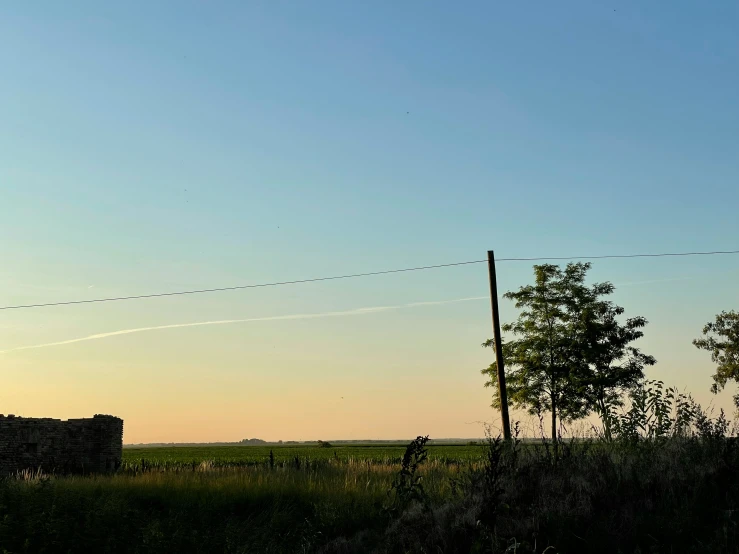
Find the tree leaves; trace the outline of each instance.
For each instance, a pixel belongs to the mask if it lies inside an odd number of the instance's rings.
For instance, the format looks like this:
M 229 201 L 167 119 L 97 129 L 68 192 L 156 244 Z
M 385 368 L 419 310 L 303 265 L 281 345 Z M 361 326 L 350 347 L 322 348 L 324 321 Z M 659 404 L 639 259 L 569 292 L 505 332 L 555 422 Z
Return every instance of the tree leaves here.
M 591 263 L 569 263 L 564 270 L 553 264 L 534 265 L 534 284 L 521 287 L 518 291 L 505 293 L 504 297 L 513 301 L 520 312 L 517 320 L 503 325 L 501 330 L 514 338 L 503 342 L 503 354 L 506 366 L 506 385 L 509 401 L 515 407 L 527 409 L 530 414 L 549 412 L 552 416 L 552 438 L 556 438 L 556 418 L 568 421 L 579 419 L 594 411 L 603 417 L 605 431 L 609 436 L 608 415 L 613 407 L 620 406 L 623 393 L 642 380 L 644 367 L 655 363 L 654 358 L 643 354 L 630 344 L 642 337 L 646 319 L 639 317 L 630 318 L 623 324 L 618 320 L 625 310 L 602 298 L 613 293 L 615 287 L 609 282 L 586 285 L 585 280 Z M 493 407 L 501 407 L 497 387 L 497 366 L 495 362 L 481 372 L 491 377 L 484 386 L 494 388 Z M 493 340 L 488 340 L 482 346 L 493 347 Z
M 714 383 L 711 388 L 714 395 L 724 388 L 729 380 L 739 381 L 739 313 L 732 311 L 723 311 L 715 317 L 715 322 L 708 322 L 703 329 L 704 338 L 696 339 L 692 342 L 697 348 L 709 351 L 713 362 L 717 364 L 716 372 L 713 376 Z M 739 395 L 733 400 L 739 409 Z

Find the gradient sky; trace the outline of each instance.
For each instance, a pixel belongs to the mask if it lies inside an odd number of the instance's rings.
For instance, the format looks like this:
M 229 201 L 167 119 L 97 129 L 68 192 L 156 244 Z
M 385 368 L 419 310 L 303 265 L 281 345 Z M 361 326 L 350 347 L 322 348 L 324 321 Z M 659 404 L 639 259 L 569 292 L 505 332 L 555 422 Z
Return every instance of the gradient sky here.
M 373 2 L 12 2 L 0 8 L 0 306 L 258 283 L 481 259 L 491 247 L 499 258 L 739 249 L 739 5 L 735 2 L 620 2 L 611 3 Z M 479 265 L 273 288 L 102 304 L 0 311 L 0 413 L 66 418 L 110 412 L 125 419 L 125 442 L 363 438 L 480 437 L 480 421 L 497 421 L 479 370 L 491 363 L 492 351 L 479 347 L 491 334 L 486 266 Z M 717 397 L 710 395 L 711 358 L 689 343 L 717 311 L 739 308 L 739 256 L 597 261 L 591 274 L 619 286 L 613 300 L 650 321 L 641 347 L 659 360 L 648 375 L 689 391 L 700 401 L 729 409 L 735 385 Z M 499 263 L 500 294 L 531 281 L 531 262 Z M 170 326 L 38 348 L 22 348 L 126 330 Z M 246 319 L 251 321 L 192 326 L 179 324 Z M 501 318 L 516 317 L 511 304 L 503 302 Z

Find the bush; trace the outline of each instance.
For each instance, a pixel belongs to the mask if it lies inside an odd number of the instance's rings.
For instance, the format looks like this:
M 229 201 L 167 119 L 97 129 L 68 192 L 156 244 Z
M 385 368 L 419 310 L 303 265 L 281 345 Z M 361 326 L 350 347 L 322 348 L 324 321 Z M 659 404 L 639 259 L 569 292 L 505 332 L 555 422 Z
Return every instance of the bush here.
M 483 464 L 472 466 L 451 481 L 451 494 L 445 501 L 431 505 L 418 502 L 397 502 L 395 516 L 382 534 L 365 532 L 354 538 L 330 541 L 322 548 L 322 553 L 369 552 L 380 554 L 469 553 L 501 554 L 511 552 L 522 554 L 567 552 L 617 554 L 644 553 L 722 554 L 739 553 L 739 450 L 734 439 L 727 436 L 728 425 L 722 413 L 714 420 L 689 401 L 691 417 L 683 420 L 673 398 L 672 404 L 652 402 L 661 419 L 651 412 L 636 438 L 628 436 L 612 441 L 585 440 L 561 442 L 556 457 L 549 441 L 536 444 L 488 437 Z M 397 475 L 396 482 L 412 483 L 410 469 Z M 407 459 L 423 445 L 410 444 Z M 406 486 L 394 486 L 396 491 L 410 489 Z

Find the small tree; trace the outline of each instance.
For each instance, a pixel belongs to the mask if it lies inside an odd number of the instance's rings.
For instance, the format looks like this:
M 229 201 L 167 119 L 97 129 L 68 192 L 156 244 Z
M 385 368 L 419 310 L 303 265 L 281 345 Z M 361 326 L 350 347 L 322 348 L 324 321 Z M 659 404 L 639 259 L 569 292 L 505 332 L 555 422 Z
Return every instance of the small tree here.
M 729 380 L 739 381 L 739 313 L 732 311 L 723 311 L 715 317 L 715 322 L 708 322 L 703 329 L 703 338 L 693 340 L 693 344 L 698 348 L 711 352 L 712 361 L 717 364 L 716 371 L 713 377 L 713 384 L 710 390 L 715 394 L 724 389 Z M 733 397 L 735 405 L 739 410 L 739 393 Z
M 625 310 L 609 301 L 596 301 L 586 308 L 581 316 L 582 332 L 582 353 L 586 363 L 579 366 L 586 372 L 578 376 L 579 386 L 587 401 L 589 408 L 601 417 L 605 440 L 611 440 L 614 409 L 623 406 L 624 395 L 644 379 L 644 367 L 656 364 L 655 358 L 645 354 L 631 344 L 643 336 L 643 329 L 648 322 L 642 317 L 629 318 L 623 325 L 618 320 Z
M 516 292 L 507 292 L 504 297 L 514 301 L 516 308 L 521 310 L 517 321 L 502 325 L 502 331 L 513 335 L 517 338 L 503 342 L 503 354 L 506 365 L 506 385 L 509 401 L 514 406 L 526 408 L 532 414 L 551 413 L 551 439 L 557 439 L 557 419 L 571 420 L 583 417 L 587 412 L 587 404 L 583 396 L 577 394 L 577 387 L 572 378 L 582 372 L 577 366 L 583 363 L 578 347 L 578 324 L 581 305 L 590 301 L 593 292 L 584 285 L 584 279 L 590 263 L 571 263 L 563 270 L 553 264 L 534 265 L 535 284 L 522 287 Z M 497 388 L 497 362 L 482 371 L 491 378 L 485 386 L 495 386 L 493 406 L 500 407 L 499 392 Z M 494 342 L 490 340 L 482 345 L 492 347 Z
M 557 437 L 557 417 L 566 420 L 578 419 L 594 411 L 602 417 L 605 435 L 610 439 L 613 408 L 622 405 L 623 394 L 642 380 L 644 367 L 656 363 L 653 357 L 643 354 L 630 343 L 642 337 L 646 320 L 641 317 L 632 318 L 621 324 L 618 319 L 625 310 L 602 298 L 614 292 L 612 283 L 584 284 L 590 263 L 571 263 L 563 270 L 553 265 L 534 266 L 535 285 L 521 287 L 518 292 L 508 292 L 505 297 L 516 301 L 516 307 L 522 310 L 516 322 L 503 325 L 502 330 L 513 334 L 517 338 L 503 343 L 503 354 L 507 370 L 506 380 L 508 396 L 513 406 L 526 407 L 532 414 L 551 413 L 552 439 Z M 490 377 L 486 385 L 496 389 L 492 406 L 500 407 L 497 385 L 497 364 L 493 363 L 482 372 Z M 488 340 L 483 346 L 493 346 L 493 340 Z

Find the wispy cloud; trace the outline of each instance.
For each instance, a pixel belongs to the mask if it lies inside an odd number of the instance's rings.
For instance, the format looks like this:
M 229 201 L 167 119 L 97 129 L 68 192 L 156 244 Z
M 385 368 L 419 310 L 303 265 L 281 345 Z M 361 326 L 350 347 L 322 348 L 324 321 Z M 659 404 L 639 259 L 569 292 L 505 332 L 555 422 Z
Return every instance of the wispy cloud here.
M 351 310 L 305 314 L 291 314 L 287 315 L 240 319 L 219 320 L 198 322 L 182 323 L 120 330 L 96 334 L 54 342 L 12 348 L 0 351 L 0 355 L 18 351 L 51 347 L 136 333 L 160 330 L 204 326 L 287 320 L 298 320 L 361 315 L 363 315 L 401 309 L 458 303 L 479 300 L 487 300 L 488 296 L 481 296 L 446 300 L 418 302 L 392 306 L 365 307 Z

